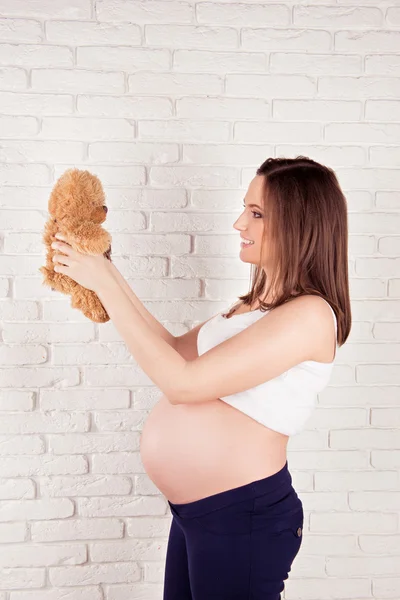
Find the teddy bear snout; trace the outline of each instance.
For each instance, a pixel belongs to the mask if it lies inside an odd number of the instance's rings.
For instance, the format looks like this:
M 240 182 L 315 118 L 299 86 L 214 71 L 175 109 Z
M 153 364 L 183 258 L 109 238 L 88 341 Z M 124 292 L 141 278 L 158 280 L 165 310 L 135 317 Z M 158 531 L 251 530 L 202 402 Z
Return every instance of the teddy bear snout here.
M 107 206 L 103 205 L 103 209 L 104 209 L 106 214 L 107 214 L 108 210 Z

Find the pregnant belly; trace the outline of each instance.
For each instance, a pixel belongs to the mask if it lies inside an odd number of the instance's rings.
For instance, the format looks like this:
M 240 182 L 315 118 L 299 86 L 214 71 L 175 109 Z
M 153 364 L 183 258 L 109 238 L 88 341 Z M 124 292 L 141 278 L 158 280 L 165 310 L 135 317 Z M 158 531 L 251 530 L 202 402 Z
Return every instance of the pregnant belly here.
M 271 430 L 235 408 L 220 400 L 189 405 L 172 405 L 163 394 L 145 422 L 141 437 L 140 446 L 141 459 L 147 474 L 159 490 L 173 503 L 184 503 L 193 501 L 264 478 L 276 472 L 284 466 L 286 459 L 287 436 Z

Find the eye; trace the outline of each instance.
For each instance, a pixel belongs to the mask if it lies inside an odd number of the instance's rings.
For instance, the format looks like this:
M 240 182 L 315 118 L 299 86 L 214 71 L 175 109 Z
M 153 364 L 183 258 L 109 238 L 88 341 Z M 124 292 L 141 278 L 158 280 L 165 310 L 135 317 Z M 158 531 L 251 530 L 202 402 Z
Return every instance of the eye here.
M 258 215 L 253 217 L 255 218 L 262 218 L 262 215 L 259 213 L 255 211 L 251 211 L 253 215 Z M 246 208 L 246 205 L 244 204 L 243 203 L 243 207 Z

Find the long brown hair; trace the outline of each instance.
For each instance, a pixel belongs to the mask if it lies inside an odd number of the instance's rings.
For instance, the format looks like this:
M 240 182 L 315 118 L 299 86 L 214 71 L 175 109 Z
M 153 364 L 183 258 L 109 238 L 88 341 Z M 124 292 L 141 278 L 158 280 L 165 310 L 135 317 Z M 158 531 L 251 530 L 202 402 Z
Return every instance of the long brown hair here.
M 340 347 L 348 338 L 351 328 L 351 311 L 348 276 L 348 235 L 347 202 L 333 170 L 307 157 L 299 156 L 295 158 L 269 158 L 257 169 L 256 174 L 264 176 L 263 190 L 264 222 L 260 261 L 252 275 L 250 292 L 238 297 L 245 305 L 253 305 L 258 299 L 260 311 L 270 310 L 300 295 L 319 295 L 329 302 L 337 316 L 337 342 Z M 268 233 L 268 259 L 273 266 L 272 273 L 267 275 L 262 265 L 266 234 Z M 271 292 L 272 301 L 268 303 L 262 297 L 268 297 Z

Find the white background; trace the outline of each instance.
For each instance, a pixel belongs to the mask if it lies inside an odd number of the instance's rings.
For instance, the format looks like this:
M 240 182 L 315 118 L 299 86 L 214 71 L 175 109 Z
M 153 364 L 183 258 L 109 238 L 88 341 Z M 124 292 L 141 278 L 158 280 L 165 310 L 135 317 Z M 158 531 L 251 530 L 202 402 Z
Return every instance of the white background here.
M 305 513 L 304 542 L 285 587 L 287 600 L 400 599 L 400 525 L 399 521 L 400 413 L 399 403 L 400 321 L 400 153 L 400 2 L 319 1 L 294 3 L 95 0 L 0 0 L 0 366 L 0 600 L 161 600 L 170 512 L 166 500 L 145 474 L 139 455 L 140 429 L 160 393 L 134 361 L 112 323 L 96 325 L 71 308 L 68 298 L 43 286 L 39 269 L 44 263 L 43 233 L 50 190 L 63 171 L 74 165 L 97 174 L 105 187 L 109 212 L 105 226 L 113 237 L 113 260 L 147 308 L 177 336 L 231 304 L 248 289 L 250 266 L 239 260 L 239 237 L 232 225 L 240 213 L 243 195 L 257 168 L 268 156 L 309 156 L 335 169 L 349 204 L 349 261 L 353 322 L 350 338 L 338 354 L 330 386 L 318 397 L 318 405 L 305 431 L 290 440 L 288 458 L 294 485 L 303 502 Z

